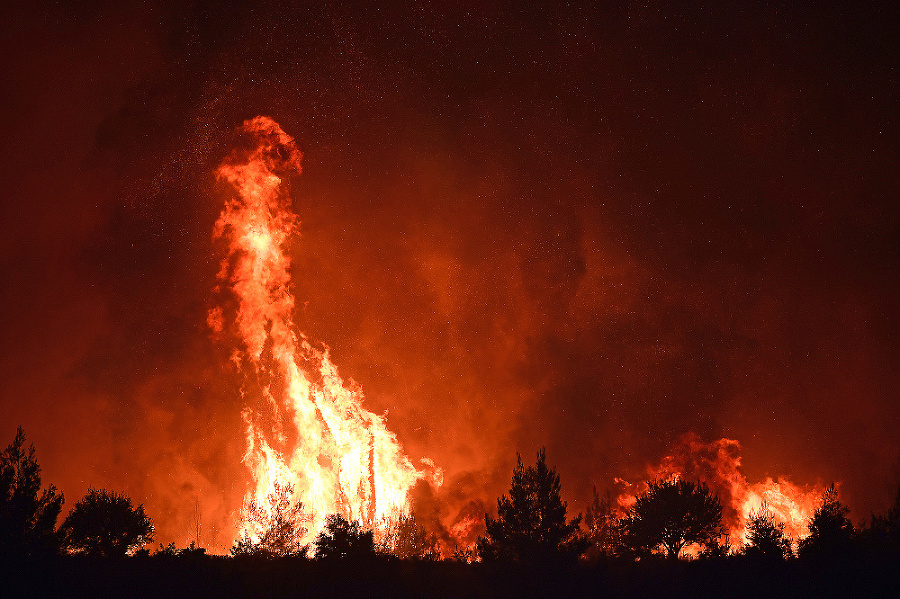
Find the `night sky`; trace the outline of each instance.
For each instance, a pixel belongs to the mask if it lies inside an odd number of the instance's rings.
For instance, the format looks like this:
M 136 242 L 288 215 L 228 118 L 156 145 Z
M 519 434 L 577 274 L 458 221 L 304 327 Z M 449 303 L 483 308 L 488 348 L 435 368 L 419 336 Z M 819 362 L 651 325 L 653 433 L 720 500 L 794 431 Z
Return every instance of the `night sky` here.
M 367 409 L 383 414 L 411 458 L 431 457 L 447 476 L 427 505 L 448 521 L 467 511 L 481 515 L 508 486 L 517 451 L 528 461 L 542 445 L 559 472 L 570 510 L 584 511 L 593 484 L 603 491 L 618 477 L 638 478 L 685 434 L 739 440 L 747 479 L 784 476 L 799 484 L 837 483 L 857 522 L 888 507 L 900 482 L 900 56 L 895 41 L 900 11 L 862 3 L 644 2 L 544 3 L 500 2 L 295 3 L 291 8 L 268 2 L 96 2 L 87 8 L 36 0 L 6 10 L 0 29 L 3 185 L 0 208 L 0 446 L 10 443 L 19 424 L 35 444 L 44 479 L 65 491 L 64 514 L 91 486 L 125 492 L 148 508 L 161 542 L 188 543 L 198 511 L 204 523 L 203 543 L 224 550 L 246 486 L 240 375 L 228 364 L 230 349 L 212 341 L 206 321 L 222 253 L 211 232 L 228 193 L 213 171 L 236 143 L 235 129 L 246 119 L 266 114 L 298 141 L 305 172 L 289 181 L 301 231 L 291 244 L 297 329 L 329 347 L 342 375 L 362 385 Z

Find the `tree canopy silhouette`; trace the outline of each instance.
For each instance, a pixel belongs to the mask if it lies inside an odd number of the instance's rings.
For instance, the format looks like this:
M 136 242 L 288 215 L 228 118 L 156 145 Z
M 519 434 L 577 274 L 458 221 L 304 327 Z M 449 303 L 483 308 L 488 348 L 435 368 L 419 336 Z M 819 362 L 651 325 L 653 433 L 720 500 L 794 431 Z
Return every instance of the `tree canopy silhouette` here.
M 521 456 L 517 455 L 517 465 L 514 470 L 509 496 L 504 495 L 498 499 L 497 517 L 493 518 L 489 513 L 485 515 L 486 535 L 477 541 L 478 552 L 482 559 L 488 561 L 555 561 L 561 559 L 576 558 L 587 549 L 589 542 L 579 534 L 581 515 L 570 521 L 566 520 L 567 504 L 560 499 L 560 478 L 554 469 L 547 467 L 543 447 L 537 454 L 537 465 L 525 467 L 522 463 Z
M 34 446 L 30 444 L 26 450 L 24 431 L 20 426 L 13 441 L 0 455 L 0 555 L 45 553 L 57 551 L 59 542 L 55 527 L 64 499 L 62 494 L 51 484 L 41 492 L 40 466 L 36 463 Z
M 108 557 L 123 557 L 131 550 L 135 550 L 152 541 L 154 528 L 150 519 L 144 512 L 143 505 L 133 506 L 130 498 L 124 495 L 104 490 L 90 490 L 74 507 L 65 520 L 60 530 L 63 536 L 64 546 L 69 552 Z
M 273 557 L 305 555 L 309 547 L 300 542 L 308 530 L 299 523 L 303 520 L 302 501 L 291 506 L 291 497 L 295 488 L 289 484 L 282 485 L 276 482 L 273 490 L 267 498 L 268 508 L 253 500 L 246 506 L 246 519 L 257 525 L 262 531 L 258 540 L 254 541 L 246 529 L 242 538 L 237 540 L 231 551 L 232 556 L 245 555 L 262 555 L 268 557 Z
M 622 521 L 622 541 L 625 546 L 638 554 L 647 554 L 661 547 L 669 558 L 677 559 L 681 551 L 686 545 L 695 543 L 707 546 L 714 544 L 723 533 L 722 524 L 722 507 L 718 496 L 712 495 L 705 483 L 698 483 L 675 478 L 669 480 L 656 480 L 650 481 L 648 490 L 639 496 L 629 513 Z
M 809 535 L 799 543 L 800 556 L 823 555 L 833 556 L 847 551 L 851 543 L 854 532 L 853 525 L 847 517 L 850 509 L 839 501 L 836 487 L 832 484 L 823 492 L 822 503 L 815 511 L 807 524 Z
M 325 526 L 318 534 L 315 541 L 315 559 L 327 559 L 362 560 L 370 558 L 375 555 L 374 535 L 372 531 L 363 529 L 357 521 L 349 521 L 339 514 L 332 514 L 327 517 Z
M 754 556 L 772 559 L 781 559 L 793 556 L 791 541 L 784 533 L 785 523 L 776 521 L 775 516 L 764 503 L 759 510 L 751 511 L 747 519 L 746 527 L 748 542 L 745 552 L 748 556 Z

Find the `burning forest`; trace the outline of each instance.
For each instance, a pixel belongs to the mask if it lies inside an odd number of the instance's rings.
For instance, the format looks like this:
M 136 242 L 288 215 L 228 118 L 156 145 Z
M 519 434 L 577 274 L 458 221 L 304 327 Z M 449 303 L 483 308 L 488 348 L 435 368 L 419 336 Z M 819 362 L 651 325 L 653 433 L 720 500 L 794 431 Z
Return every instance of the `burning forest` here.
M 410 515 L 410 494 L 413 486 L 422 479 L 439 492 L 443 472 L 429 458 L 422 458 L 421 471 L 413 466 L 382 418 L 363 408 L 363 390 L 353 382 L 344 384 L 329 356 L 327 345 L 317 348 L 294 327 L 295 299 L 292 293 L 290 260 L 283 247 L 299 234 L 300 221 L 293 211 L 285 177 L 301 174 L 301 154 L 292 138 L 270 118 L 260 116 L 243 123 L 244 147 L 233 152 L 218 168 L 215 175 L 235 190 L 215 224 L 214 239 L 225 242 L 228 256 L 222 260 L 216 293 L 229 296 L 209 311 L 207 321 L 216 338 L 234 338 L 240 346 L 231 353 L 231 362 L 245 375 L 240 395 L 253 403 L 241 412 L 247 429 L 247 448 L 243 460 L 251 474 L 251 485 L 240 514 L 238 531 L 249 542 L 257 542 L 272 526 L 274 498 L 290 489 L 288 501 L 294 513 L 298 544 L 311 544 L 329 514 L 339 514 L 385 536 L 393 524 Z M 745 524 L 750 514 L 766 507 L 785 525 L 787 534 L 799 542 L 825 488 L 821 485 L 801 489 L 787 480 L 749 483 L 741 471 L 740 443 L 725 438 L 705 444 L 694 432 L 681 437 L 659 465 L 648 469 L 649 480 L 667 480 L 675 477 L 707 481 L 724 502 L 725 529 L 738 544 L 746 541 Z M 444 549 L 472 546 L 482 514 L 465 515 L 441 533 Z M 627 491 L 635 486 L 617 477 L 615 482 L 626 489 L 616 498 L 621 517 L 634 505 L 635 497 Z
M 670 567 L 718 583 L 763 568 L 800 589 L 810 573 L 877 569 L 895 559 L 900 461 L 899 179 L 897 11 L 841 1 L 828 6 L 758 6 L 497 2 L 444 6 L 428 2 L 331 3 L 126 1 L 78 8 L 39 0 L 10 8 L 2 27 L 4 192 L 0 210 L 0 449 L 0 557 L 53 569 L 48 586 L 80 569 L 212 568 L 211 580 L 236 580 L 263 562 L 309 581 L 346 563 L 435 574 L 490 596 L 492 575 L 539 561 L 571 574 L 581 590 L 603 578 L 611 595 L 643 579 L 656 590 Z M 115 541 L 93 529 L 103 511 L 126 527 Z

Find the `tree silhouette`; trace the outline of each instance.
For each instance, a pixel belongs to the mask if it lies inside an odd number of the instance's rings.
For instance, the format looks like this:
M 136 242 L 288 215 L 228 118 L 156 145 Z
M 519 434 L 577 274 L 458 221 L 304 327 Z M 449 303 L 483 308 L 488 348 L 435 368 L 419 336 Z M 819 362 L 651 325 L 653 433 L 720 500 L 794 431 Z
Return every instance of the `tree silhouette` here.
M 853 526 L 847 516 L 850 510 L 839 501 L 836 489 L 832 483 L 823 493 L 822 502 L 807 524 L 809 535 L 800 541 L 799 548 L 800 556 L 825 555 L 832 556 L 844 552 L 849 548 L 854 532 Z
M 58 550 L 59 540 L 54 528 L 64 500 L 62 495 L 52 484 L 41 492 L 40 468 L 36 461 L 34 445 L 29 445 L 26 451 L 24 431 L 20 426 L 13 441 L 0 455 L 0 555 L 48 553 Z
M 706 546 L 712 545 L 722 533 L 722 508 L 718 496 L 712 495 L 705 483 L 698 483 L 674 478 L 665 481 L 654 480 L 648 483 L 649 489 L 639 496 L 626 518 L 622 522 L 623 545 L 641 555 L 662 548 L 670 559 L 677 559 L 681 551 L 686 545 L 696 543 Z
M 785 523 L 776 521 L 774 514 L 768 508 L 764 502 L 759 510 L 751 511 L 747 519 L 746 528 L 748 543 L 745 551 L 748 556 L 755 556 L 770 559 L 783 559 L 793 555 L 790 537 L 785 537 L 784 531 Z
M 593 500 L 586 511 L 584 520 L 587 530 L 587 538 L 592 543 L 587 555 L 593 558 L 603 556 L 610 557 L 615 555 L 620 544 L 619 537 L 620 528 L 617 516 L 613 509 L 611 495 L 609 490 L 602 499 L 594 486 L 593 489 Z
M 698 553 L 697 558 L 704 560 L 714 560 L 725 559 L 731 556 L 734 548 L 730 541 L 729 535 L 726 534 L 723 540 L 718 537 L 710 539 L 709 542 L 705 543 L 704 548 Z
M 861 532 L 861 542 L 867 549 L 885 552 L 900 552 L 900 488 L 898 488 L 894 503 L 885 515 L 873 515 L 870 526 Z
M 318 534 L 315 541 L 315 558 L 329 560 L 340 559 L 358 561 L 368 559 L 375 555 L 374 535 L 371 530 L 363 530 L 358 521 L 350 522 L 339 514 L 331 514 L 326 519 L 325 527 Z
M 380 528 L 384 531 L 377 544 L 378 550 L 383 553 L 389 553 L 403 559 L 438 559 L 439 552 L 435 535 L 429 534 L 418 525 L 414 512 L 406 515 L 400 514 L 395 518 L 385 520 Z
M 242 538 L 237 540 L 231 551 L 232 556 L 245 555 L 263 555 L 269 557 L 278 557 L 292 555 L 305 555 L 309 547 L 302 544 L 302 539 L 308 530 L 299 523 L 304 519 L 302 501 L 291 507 L 291 498 L 295 488 L 289 484 L 282 485 L 276 481 L 273 486 L 273 490 L 267 497 L 268 509 L 254 499 L 245 506 L 245 520 L 259 532 L 258 540 L 253 540 L 247 528 L 245 528 Z
M 514 470 L 509 496 L 504 495 L 498 499 L 497 519 L 485 514 L 486 535 L 477 541 L 477 550 L 482 559 L 488 561 L 556 561 L 560 559 L 576 558 L 587 549 L 589 542 L 579 534 L 581 514 L 571 521 L 566 521 L 566 503 L 561 500 L 559 475 L 545 464 L 545 451 L 543 447 L 537 454 L 536 466 L 523 466 L 521 456 L 517 454 L 517 465 Z
M 91 489 L 74 507 L 65 520 L 60 530 L 63 537 L 64 546 L 69 552 L 108 557 L 123 557 L 130 551 L 135 550 L 152 541 L 154 528 L 149 517 L 144 512 L 143 505 L 133 506 L 130 498 L 124 495 L 104 490 Z

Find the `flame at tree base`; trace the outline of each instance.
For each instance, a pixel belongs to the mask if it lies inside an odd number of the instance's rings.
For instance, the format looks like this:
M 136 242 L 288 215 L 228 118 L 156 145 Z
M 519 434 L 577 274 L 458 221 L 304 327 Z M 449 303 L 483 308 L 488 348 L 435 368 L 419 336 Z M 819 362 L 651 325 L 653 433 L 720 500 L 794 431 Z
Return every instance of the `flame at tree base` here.
M 648 479 L 667 480 L 675 477 L 705 482 L 720 498 L 723 509 L 723 524 L 730 543 L 736 546 L 747 545 L 746 524 L 751 512 L 758 514 L 764 505 L 777 521 L 785 524 L 784 532 L 795 544 L 807 535 L 807 523 L 820 504 L 825 487 L 821 485 L 799 486 L 784 478 L 774 479 L 768 476 L 764 482 L 750 483 L 741 471 L 740 442 L 725 438 L 706 443 L 693 433 L 687 433 L 680 438 L 657 466 L 648 468 Z M 615 479 L 618 484 L 627 488 L 617 495 L 618 510 L 623 514 L 630 509 L 642 487 L 646 488 L 646 482 L 636 486 L 621 479 Z M 699 547 L 691 546 L 684 551 L 689 555 L 697 553 Z
M 242 395 L 259 406 L 243 410 L 248 448 L 243 458 L 251 473 L 252 487 L 246 495 L 239 528 L 241 536 L 257 543 L 283 512 L 275 513 L 279 502 L 270 500 L 290 488 L 289 508 L 298 530 L 305 529 L 298 542 L 311 542 L 329 514 L 338 513 L 371 529 L 409 513 L 409 490 L 422 478 L 440 486 L 442 472 L 426 459 L 421 470 L 414 467 L 381 417 L 362 408 L 363 393 L 357 384 L 345 384 L 325 349 L 319 350 L 294 330 L 290 262 L 283 248 L 299 225 L 282 177 L 301 172 L 301 155 L 292 138 L 267 116 L 246 121 L 241 129 L 252 145 L 234 151 L 216 170 L 217 178 L 228 183 L 237 194 L 227 202 L 216 224 L 213 237 L 227 242 L 227 257 L 222 261 L 217 292 L 228 290 L 227 299 L 209 312 L 208 323 L 217 337 L 235 336 L 240 342 L 231 359 L 246 377 Z

